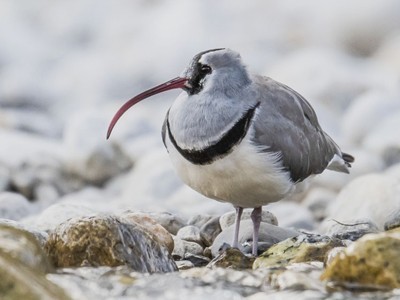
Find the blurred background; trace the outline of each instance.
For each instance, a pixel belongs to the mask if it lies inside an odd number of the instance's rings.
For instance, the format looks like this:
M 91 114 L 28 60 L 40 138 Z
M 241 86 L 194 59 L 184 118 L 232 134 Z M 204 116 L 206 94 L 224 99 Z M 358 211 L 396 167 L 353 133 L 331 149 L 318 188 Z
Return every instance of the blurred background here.
M 333 201 L 348 183 L 365 174 L 384 172 L 400 162 L 400 4 L 398 0 L 278 1 L 147 0 L 134 1 L 76 0 L 65 1 L 43 0 L 0 0 L 0 191 L 19 193 L 29 201 L 11 210 L 17 201 L 0 205 L 15 219 L 34 219 L 41 214 L 42 220 L 51 218 L 45 212 L 53 209 L 68 215 L 85 212 L 136 209 L 155 211 L 165 210 L 186 215 L 198 213 L 218 214 L 232 209 L 229 205 L 205 199 L 182 184 L 175 174 L 161 141 L 161 127 L 167 110 L 179 92 L 174 91 L 156 96 L 136 106 L 125 115 L 116 126 L 110 141 L 104 140 L 108 123 L 121 104 L 143 90 L 178 76 L 196 53 L 212 48 L 227 47 L 240 52 L 250 71 L 267 75 L 292 87 L 312 103 L 323 127 L 343 149 L 357 158 L 350 176 L 328 172 L 315 178 L 308 192 L 295 197 L 300 203 Z

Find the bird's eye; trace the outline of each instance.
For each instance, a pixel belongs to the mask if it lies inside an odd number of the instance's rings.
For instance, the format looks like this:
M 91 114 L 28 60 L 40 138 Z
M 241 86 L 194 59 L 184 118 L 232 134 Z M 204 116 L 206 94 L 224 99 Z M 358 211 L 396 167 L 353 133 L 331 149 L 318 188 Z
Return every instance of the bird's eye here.
M 204 74 L 210 74 L 212 71 L 211 67 L 207 65 L 202 65 L 201 68 L 201 72 Z

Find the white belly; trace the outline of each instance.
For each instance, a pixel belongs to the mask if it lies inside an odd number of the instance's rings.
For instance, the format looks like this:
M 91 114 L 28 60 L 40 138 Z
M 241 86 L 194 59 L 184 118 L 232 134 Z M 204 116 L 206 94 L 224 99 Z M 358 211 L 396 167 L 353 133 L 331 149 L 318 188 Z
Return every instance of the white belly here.
M 167 133 L 166 143 L 172 163 L 181 179 L 189 186 L 200 193 L 210 198 L 220 201 L 232 203 L 233 205 L 248 208 L 262 206 L 282 199 L 292 192 L 294 185 L 287 172 L 283 172 L 280 168 L 277 155 L 265 153 L 260 153 L 255 146 L 250 143 L 247 135 L 240 144 L 236 146 L 230 154 L 207 165 L 196 165 L 186 160 L 175 148 L 170 141 Z

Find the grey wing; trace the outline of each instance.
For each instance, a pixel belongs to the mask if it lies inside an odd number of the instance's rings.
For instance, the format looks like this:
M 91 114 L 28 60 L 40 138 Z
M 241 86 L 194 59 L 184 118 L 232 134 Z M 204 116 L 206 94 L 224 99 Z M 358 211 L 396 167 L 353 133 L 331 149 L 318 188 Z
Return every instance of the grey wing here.
M 267 77 L 257 77 L 256 82 L 261 93 L 259 94 L 260 102 L 260 106 L 254 123 L 255 133 L 253 138 L 255 144 L 259 146 L 263 151 L 280 153 L 283 168 L 290 173 L 291 179 L 295 182 L 301 181 L 313 174 L 319 174 L 325 170 L 334 158 L 338 157 L 338 164 L 337 171 L 348 172 L 344 155 L 336 144 L 321 128 L 314 110 L 308 102 L 299 94 L 290 88 Z M 349 167 L 352 157 L 347 155 L 350 161 L 347 164 Z

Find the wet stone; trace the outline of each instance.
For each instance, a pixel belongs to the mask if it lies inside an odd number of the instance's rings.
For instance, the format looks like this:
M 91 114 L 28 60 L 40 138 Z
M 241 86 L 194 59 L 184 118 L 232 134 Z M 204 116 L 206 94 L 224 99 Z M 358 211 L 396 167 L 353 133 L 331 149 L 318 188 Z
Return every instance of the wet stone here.
M 351 222 L 343 223 L 336 222 L 328 229 L 327 235 L 342 240 L 346 240 L 355 241 L 357 240 L 366 234 L 371 233 L 378 233 L 379 229 L 375 223 L 369 220 L 355 220 Z
M 113 266 L 126 265 L 136 271 L 153 273 L 154 272 L 170 272 L 178 269 L 167 250 L 159 244 L 157 239 L 151 234 L 145 231 L 143 227 L 132 222 L 128 223 L 113 216 L 93 216 L 91 217 L 81 217 L 73 218 L 61 224 L 50 234 L 47 242 L 45 248 L 51 260 L 56 267 L 102 266 Z
M 400 231 L 394 231 L 375 234 L 368 234 L 353 243 L 331 261 L 327 266 L 320 279 L 329 281 L 332 285 L 351 289 L 368 290 L 375 289 L 379 290 L 384 289 L 400 288 Z
M 171 234 L 162 226 L 159 224 L 152 218 L 146 214 L 133 212 L 125 212 L 120 216 L 129 222 L 133 222 L 140 225 L 146 229 L 146 231 L 151 232 L 153 236 L 157 239 L 160 244 L 167 248 L 168 252 L 172 253 L 174 246 L 174 241 Z
M 44 252 L 37 238 L 32 233 L 25 230 L 20 226 L 9 223 L 0 223 L 0 251 L 10 256 L 11 258 L 20 262 L 31 269 L 41 273 L 45 273 L 53 271 L 53 268 L 47 256 Z
M 203 244 L 208 247 L 212 245 L 215 239 L 221 232 L 222 231 L 219 220 L 219 217 L 212 217 L 212 218 L 208 220 L 205 224 L 202 225 L 200 229 L 200 233 L 202 240 Z
M 255 258 L 244 255 L 239 249 L 233 248 L 228 248 L 212 260 L 208 265 L 209 268 L 216 268 L 216 267 L 236 269 L 236 270 L 247 269 L 251 269 Z
M 220 220 L 221 229 L 223 230 L 231 226 L 235 223 L 235 212 L 234 211 L 226 213 L 220 217 L 219 222 Z M 278 221 L 274 214 L 268 211 L 262 211 L 261 222 L 269 223 L 270 224 L 278 226 Z M 250 220 L 251 216 L 252 210 L 244 210 L 241 217 L 241 220 Z
M 322 236 L 313 234 L 300 234 L 302 235 L 287 239 L 273 246 L 256 259 L 253 266 L 254 269 L 275 266 L 285 266 L 292 263 L 315 261 L 325 261 L 327 253 L 334 247 L 343 246 L 342 242 L 340 240 L 326 236 Z

